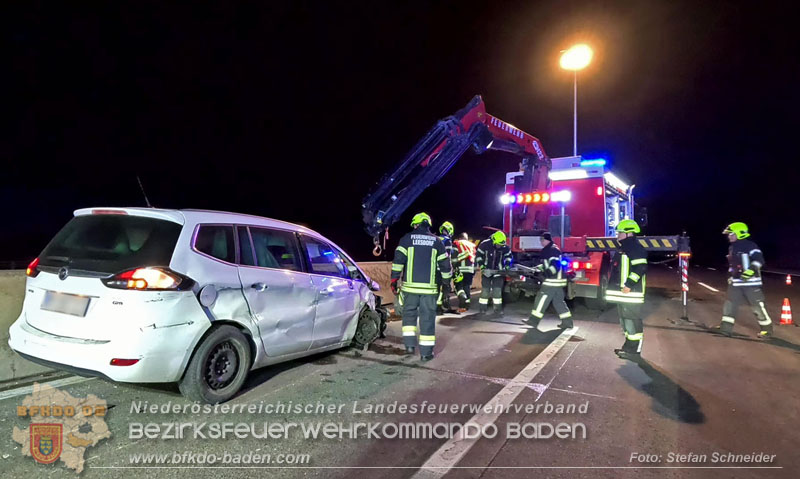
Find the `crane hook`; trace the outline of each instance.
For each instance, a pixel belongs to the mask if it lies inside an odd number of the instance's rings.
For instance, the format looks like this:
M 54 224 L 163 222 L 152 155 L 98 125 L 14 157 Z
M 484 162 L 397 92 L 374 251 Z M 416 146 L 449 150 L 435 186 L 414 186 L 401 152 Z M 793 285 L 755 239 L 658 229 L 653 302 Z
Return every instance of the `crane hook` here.
M 372 250 L 372 254 L 377 257 L 378 255 L 379 257 L 382 253 L 382 249 L 380 245 L 378 244 L 376 244 L 374 249 Z

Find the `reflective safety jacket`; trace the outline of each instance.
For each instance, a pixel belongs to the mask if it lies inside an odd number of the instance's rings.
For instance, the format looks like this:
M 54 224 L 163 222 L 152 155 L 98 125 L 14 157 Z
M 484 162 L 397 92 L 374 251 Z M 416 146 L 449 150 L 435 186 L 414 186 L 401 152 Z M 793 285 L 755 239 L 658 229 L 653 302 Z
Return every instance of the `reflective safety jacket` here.
M 454 244 L 456 248 L 456 263 L 461 273 L 474 273 L 474 268 L 476 256 L 476 246 L 471 242 L 467 240 L 455 240 Z
M 762 286 L 761 272 L 764 264 L 763 253 L 754 242 L 749 239 L 743 239 L 733 242 L 730 246 L 728 256 L 730 284 L 734 286 Z M 753 270 L 755 274 L 749 279 L 745 279 L 741 277 L 741 273 L 749 269 Z
M 562 254 L 558 247 L 552 242 L 541 250 L 540 256 L 542 263 L 544 278 L 543 286 L 548 286 L 563 287 L 567 285 L 567 279 L 564 273 L 564 269 L 561 264 Z
M 632 236 L 620 241 L 621 249 L 616 254 L 612 263 L 611 277 L 606 292 L 606 301 L 614 303 L 644 303 L 644 298 L 646 287 L 647 252 L 644 247 L 640 244 L 635 236 Z M 621 291 L 625 287 L 631 288 L 631 292 L 626 294 Z
M 477 247 L 476 256 L 476 264 L 480 269 L 503 270 L 510 268 L 512 257 L 510 248 L 506 245 L 500 246 L 495 246 L 491 239 L 486 239 Z
M 442 241 L 425 227 L 421 226 L 402 237 L 395 251 L 392 268 L 391 279 L 403 278 L 401 289 L 405 293 L 433 295 L 438 294 L 438 286 L 436 280 L 437 269 L 441 274 L 442 279 L 449 280 L 452 276 L 450 258 Z

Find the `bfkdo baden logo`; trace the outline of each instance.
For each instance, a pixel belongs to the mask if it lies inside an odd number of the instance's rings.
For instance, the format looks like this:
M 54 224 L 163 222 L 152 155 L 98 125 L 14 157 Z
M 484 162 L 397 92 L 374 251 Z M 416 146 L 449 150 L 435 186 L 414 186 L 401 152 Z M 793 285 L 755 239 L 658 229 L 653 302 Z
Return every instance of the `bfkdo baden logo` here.
M 30 450 L 31 454 L 36 461 L 45 464 L 49 464 L 54 462 L 60 457 L 62 450 L 63 424 L 31 424 L 30 429 Z
M 35 383 L 31 395 L 25 397 L 21 405 L 17 406 L 17 417 L 30 419 L 29 427 L 24 429 L 14 426 L 12 436 L 13 440 L 22 446 L 22 455 L 31 457 L 40 464 L 52 464 L 59 460 L 67 467 L 78 473 L 83 471 L 85 463 L 84 454 L 87 448 L 96 446 L 99 442 L 112 436 L 105 421 L 107 402 L 90 393 L 86 398 L 77 398 L 64 391 L 49 386 Z

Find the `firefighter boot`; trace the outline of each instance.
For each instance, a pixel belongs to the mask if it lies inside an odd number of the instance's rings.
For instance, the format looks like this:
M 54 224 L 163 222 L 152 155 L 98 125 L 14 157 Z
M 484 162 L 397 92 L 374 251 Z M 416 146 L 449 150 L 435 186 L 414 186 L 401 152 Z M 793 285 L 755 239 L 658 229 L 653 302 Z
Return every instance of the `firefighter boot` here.
M 732 337 L 732 334 L 734 323 L 723 320 L 718 326 L 714 327 L 711 331 L 715 333 L 723 335 L 728 337 Z
M 625 341 L 622 346 L 623 347 L 613 350 L 618 357 L 622 359 L 637 360 L 640 356 L 639 347 L 640 341 L 635 341 L 631 340 L 626 337 Z
M 406 346 L 405 349 L 405 355 L 411 355 L 415 354 L 415 350 L 416 348 L 412 346 Z
M 502 316 L 504 315 L 502 305 L 495 305 L 493 308 L 494 315 L 498 316 Z
M 533 315 L 530 315 L 526 322 L 529 325 L 536 329 L 537 329 L 540 321 L 540 318 L 537 317 Z
M 488 306 L 488 305 L 481 303 L 479 306 L 479 314 L 483 315 L 484 314 L 487 312 Z
M 758 334 L 758 338 L 765 339 L 771 338 L 773 335 L 773 326 L 771 323 L 767 325 L 761 325 L 760 328 L 761 328 L 759 333 Z
M 421 356 L 421 361 L 423 362 L 427 362 L 435 358 L 432 352 L 430 355 L 427 355 Z

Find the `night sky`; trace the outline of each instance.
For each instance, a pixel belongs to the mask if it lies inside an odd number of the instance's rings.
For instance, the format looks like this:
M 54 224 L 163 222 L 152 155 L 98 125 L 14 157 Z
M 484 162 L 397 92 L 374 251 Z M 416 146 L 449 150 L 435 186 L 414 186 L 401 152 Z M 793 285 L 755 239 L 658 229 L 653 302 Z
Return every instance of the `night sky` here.
M 215 7 L 113 2 L 95 5 L 82 2 L 23 2 L 2 4 L 4 87 L 0 196 L 3 212 L 0 261 L 33 259 L 77 208 L 89 206 L 145 206 L 135 177 L 139 174 L 152 203 L 157 207 L 218 209 L 260 215 L 305 224 L 331 238 L 357 259 L 370 260 L 371 240 L 361 226 L 360 201 L 373 185 L 438 120 L 463 107 L 476 94 L 483 95 L 488 112 L 538 137 L 551 158 L 572 153 L 572 74 L 558 68 L 559 52 L 579 40 L 595 47 L 595 61 L 579 75 L 579 152 L 589 157 L 606 156 L 619 176 L 637 185 L 638 202 L 649 209 L 649 234 L 690 233 L 697 262 L 709 265 L 723 263 L 727 240 L 719 233 L 729 221 L 746 221 L 771 266 L 800 267 L 800 207 L 797 203 L 798 88 L 800 81 L 795 14 L 771 2 L 587 1 L 461 2 L 221 2 Z M 469 153 L 407 212 L 428 211 L 437 225 L 447 219 L 476 236 L 484 225 L 500 226 L 502 210 L 497 200 L 507 171 L 517 170 L 517 160 L 497 153 L 478 156 Z M 406 218 L 391 230 L 394 239 L 407 230 Z

